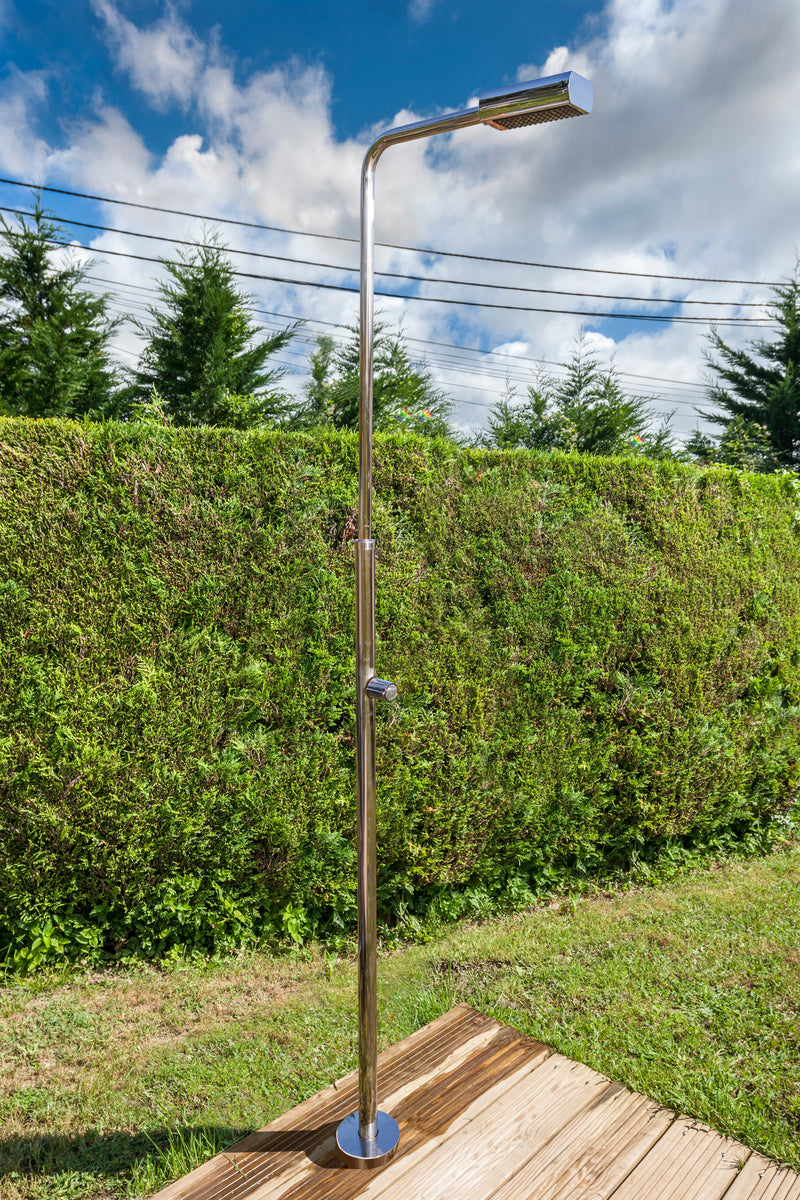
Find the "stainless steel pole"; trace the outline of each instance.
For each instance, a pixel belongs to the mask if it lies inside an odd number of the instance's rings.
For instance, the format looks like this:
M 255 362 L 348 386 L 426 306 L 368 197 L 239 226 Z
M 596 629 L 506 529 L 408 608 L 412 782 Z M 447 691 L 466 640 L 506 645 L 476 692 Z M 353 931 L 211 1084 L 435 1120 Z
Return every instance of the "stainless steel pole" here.
M 357 763 L 359 984 L 358 989 L 359 1135 L 365 1142 L 375 1138 L 377 1131 L 377 943 L 376 886 L 377 853 L 376 848 L 375 702 L 367 692 L 367 685 L 374 676 L 375 606 L 374 573 L 374 541 L 359 539 L 356 546 L 357 701 Z
M 359 1135 L 365 1142 L 375 1138 L 377 1130 L 377 1006 L 376 828 L 375 701 L 365 690 L 375 674 L 375 544 L 371 537 L 374 314 L 374 165 L 367 156 L 362 169 L 361 199 L 359 451 L 359 536 L 355 547 L 356 593 L 356 725 L 357 747 L 359 978 Z
M 377 971 L 375 705 L 377 699 L 396 699 L 397 685 L 375 677 L 375 544 L 371 537 L 374 316 L 374 169 L 380 153 L 374 146 L 365 158 L 362 173 L 361 214 L 360 364 L 359 429 L 359 535 L 355 545 L 356 597 L 356 707 L 358 850 L 358 1039 L 359 1109 L 344 1120 L 337 1130 L 337 1145 L 348 1164 L 370 1168 L 388 1161 L 399 1143 L 399 1128 L 393 1118 L 377 1109 Z
M 346 1162 L 357 1167 L 378 1166 L 392 1158 L 399 1141 L 399 1127 L 393 1118 L 377 1108 L 377 988 L 375 700 L 395 700 L 399 691 L 394 683 L 375 677 L 375 543 L 372 537 L 372 465 L 374 322 L 374 182 L 376 165 L 383 151 L 392 145 L 483 123 L 505 130 L 581 114 L 591 110 L 591 85 L 573 72 L 564 73 L 482 95 L 477 107 L 390 130 L 380 136 L 367 151 L 362 167 L 361 192 L 359 454 L 359 520 L 355 554 L 356 586 L 356 708 L 358 844 L 358 1042 L 359 1108 L 340 1123 L 336 1134 L 339 1151 Z

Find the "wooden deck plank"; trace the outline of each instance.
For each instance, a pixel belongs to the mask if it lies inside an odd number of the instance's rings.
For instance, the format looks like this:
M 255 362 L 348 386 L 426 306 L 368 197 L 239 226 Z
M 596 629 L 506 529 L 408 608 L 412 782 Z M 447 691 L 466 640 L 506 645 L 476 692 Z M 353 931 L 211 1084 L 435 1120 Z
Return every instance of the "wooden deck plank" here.
M 544 1055 L 538 1054 L 522 1062 L 512 1074 L 493 1081 L 488 1073 L 480 1072 L 475 1076 L 479 1083 L 469 1107 L 460 1112 L 456 1078 L 451 1089 L 439 1089 L 423 1097 L 421 1103 L 412 1096 L 405 1105 L 391 1111 L 397 1120 L 401 1136 L 400 1148 L 394 1159 L 379 1172 L 354 1171 L 340 1164 L 333 1148 L 324 1163 L 325 1171 L 324 1190 L 325 1200 L 365 1200 L 379 1195 L 382 1199 L 392 1187 L 399 1187 L 401 1195 L 416 1194 L 410 1175 L 417 1171 L 423 1180 L 428 1179 L 430 1161 L 443 1145 L 449 1158 L 455 1136 L 495 1106 L 508 1091 L 514 1091 L 541 1067 Z M 300 1182 L 285 1195 L 287 1200 L 319 1200 L 319 1174 L 309 1170 Z M 253 1200 L 266 1200 L 260 1195 Z
M 421 1093 L 429 1114 L 427 1119 L 422 1105 L 415 1105 L 420 1123 L 427 1121 L 427 1130 L 417 1131 L 429 1141 L 436 1121 L 449 1124 L 493 1083 L 501 1083 L 520 1068 L 525 1074 L 550 1053 L 548 1048 L 463 1006 L 458 1027 L 438 1029 L 428 1025 L 426 1039 L 414 1035 L 405 1041 L 411 1047 L 405 1057 L 397 1053 L 398 1045 L 379 1057 L 380 1102 L 402 1124 L 403 1104 L 409 1093 Z M 158 1194 L 159 1200 L 263 1200 L 272 1195 L 284 1195 L 309 1175 L 315 1178 L 321 1166 L 328 1175 L 333 1167 L 349 1178 L 353 1171 L 339 1169 L 335 1151 L 335 1132 L 340 1121 L 357 1107 L 357 1072 L 351 1072 L 345 1079 L 311 1098 Z M 404 1150 L 411 1150 L 419 1138 L 403 1137 Z
M 659 1140 L 675 1121 L 675 1114 L 643 1096 L 631 1092 L 618 1084 L 612 1084 L 544 1146 L 499 1190 L 485 1195 L 487 1200 L 523 1200 L 533 1196 L 538 1200 L 606 1200 Z
M 443 1073 L 402 1100 L 387 1095 L 386 1106 L 400 1126 L 402 1152 L 380 1173 L 382 1190 L 445 1139 L 450 1138 L 456 1128 L 472 1120 L 476 1114 L 495 1104 L 506 1089 L 514 1087 L 531 1073 L 550 1054 L 546 1047 L 518 1035 L 514 1038 L 499 1037 L 454 1067 L 451 1072 Z M 311 1163 L 299 1164 L 297 1183 L 287 1192 L 258 1192 L 252 1200 L 270 1200 L 274 1197 L 292 1196 L 292 1200 L 307 1200 L 318 1195 L 320 1165 L 325 1170 L 325 1200 L 344 1200 L 363 1195 L 374 1175 L 342 1166 L 335 1151 L 335 1123 Z
M 379 1193 L 381 1200 L 408 1200 L 409 1196 L 425 1196 L 425 1200 L 483 1200 L 487 1193 L 503 1183 L 541 1146 L 608 1087 L 607 1080 L 586 1068 L 555 1053 L 529 1075 L 504 1090 L 494 1104 L 485 1108 L 467 1125 L 438 1144 L 435 1150 L 394 1183 L 388 1180 Z
M 426 1086 L 435 1090 L 454 1075 L 461 1079 L 475 1060 L 483 1066 L 497 1062 L 501 1071 L 511 1071 L 521 1057 L 517 1047 L 519 1035 L 509 1035 L 508 1028 L 489 1021 L 477 1028 L 471 1023 L 470 1039 L 455 1041 L 449 1034 L 435 1043 L 421 1044 L 410 1052 L 407 1060 L 390 1061 L 388 1067 L 379 1059 L 379 1095 L 383 1106 L 394 1110 L 409 1093 Z M 293 1130 L 287 1126 L 286 1114 L 264 1130 L 249 1136 L 228 1152 L 240 1169 L 247 1171 L 254 1162 L 260 1161 L 265 1150 L 293 1152 L 304 1160 L 308 1139 L 301 1130 L 299 1140 L 296 1120 Z M 291 1111 L 312 1129 L 304 1131 L 313 1134 L 327 1123 L 335 1129 L 339 1122 L 358 1107 L 357 1073 L 353 1072 L 342 1081 L 314 1097 L 302 1107 L 304 1112 Z M 315 1139 L 315 1157 L 324 1157 L 324 1147 Z M 549 1052 L 542 1046 L 542 1055 Z M 284 1135 L 276 1140 L 276 1133 Z
M 750 1150 L 741 1144 L 713 1132 L 709 1128 L 687 1118 L 679 1118 L 668 1130 L 613 1194 L 614 1200 L 721 1200 L 735 1178 L 740 1166 L 750 1156 Z
M 263 1129 L 254 1132 L 200 1166 L 186 1176 L 161 1190 L 153 1200 L 183 1200 L 183 1196 L 199 1200 L 218 1177 L 225 1180 L 229 1175 L 242 1181 L 253 1165 L 252 1154 L 263 1160 L 264 1155 L 295 1153 L 301 1157 L 316 1140 L 316 1129 L 327 1121 L 337 1122 L 357 1107 L 358 1077 L 354 1070 L 321 1091 L 280 1116 Z M 467 1005 L 458 1005 L 400 1042 L 393 1045 L 379 1056 L 379 1097 L 383 1104 L 387 1082 L 401 1090 L 404 1081 L 416 1088 L 419 1075 L 433 1075 L 450 1060 L 457 1061 L 461 1053 L 468 1054 L 473 1044 L 482 1044 L 498 1036 L 504 1027 L 478 1013 Z M 231 1200 L 247 1193 L 247 1189 L 231 1193 Z M 286 1133 L 283 1141 L 275 1136 L 281 1132 Z
M 725 1195 L 724 1200 L 800 1200 L 800 1176 L 787 1168 L 777 1166 L 762 1156 L 754 1153 L 749 1158 Z
M 354 1071 L 159 1192 L 155 1200 L 800 1200 L 800 1177 L 690 1119 L 676 1115 L 512 1029 L 460 1005 L 379 1056 L 379 1104 L 398 1121 L 402 1139 L 392 1162 L 373 1172 L 343 1166 L 336 1155 L 335 1134 L 339 1122 L 357 1107 L 357 1075 Z

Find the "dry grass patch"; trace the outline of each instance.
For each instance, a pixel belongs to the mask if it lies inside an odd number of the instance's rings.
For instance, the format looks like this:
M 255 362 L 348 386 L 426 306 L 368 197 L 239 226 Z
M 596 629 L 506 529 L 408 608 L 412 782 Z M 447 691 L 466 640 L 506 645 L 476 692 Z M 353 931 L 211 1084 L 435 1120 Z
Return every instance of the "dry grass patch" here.
M 183 965 L 165 969 L 143 966 L 76 976 L 61 984 L 36 981 L 31 986 L 20 985 L 5 989 L 0 1020 L 0 1061 L 4 1091 L 70 1081 L 79 1069 L 103 1059 L 108 1076 L 128 1075 L 133 1064 L 147 1062 L 154 1047 L 175 1046 L 224 1026 L 249 1023 L 287 1003 L 302 1003 L 316 973 L 315 962 L 297 962 L 240 956 L 231 962 L 209 966 Z

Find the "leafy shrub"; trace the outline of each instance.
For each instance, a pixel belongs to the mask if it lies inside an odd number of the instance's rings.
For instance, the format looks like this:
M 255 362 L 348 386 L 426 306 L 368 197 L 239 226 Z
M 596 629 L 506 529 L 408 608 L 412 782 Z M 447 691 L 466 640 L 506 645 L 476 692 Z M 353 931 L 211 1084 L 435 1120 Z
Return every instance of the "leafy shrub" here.
M 349 433 L 176 429 L 162 422 L 101 423 L 1 420 L 0 429 L 0 946 L 19 967 L 64 957 L 221 950 L 250 938 L 345 935 L 355 924 L 353 539 L 355 535 L 356 441 Z M 585 876 L 720 840 L 758 836 L 792 807 L 799 772 L 800 602 L 797 503 L 788 478 L 625 458 L 462 450 L 437 440 L 399 434 L 377 440 L 375 460 L 379 670 L 399 682 L 401 702 L 378 710 L 380 906 L 383 922 L 409 921 L 434 904 L 443 915 L 487 911 L 500 898 L 538 894 L 566 873 Z

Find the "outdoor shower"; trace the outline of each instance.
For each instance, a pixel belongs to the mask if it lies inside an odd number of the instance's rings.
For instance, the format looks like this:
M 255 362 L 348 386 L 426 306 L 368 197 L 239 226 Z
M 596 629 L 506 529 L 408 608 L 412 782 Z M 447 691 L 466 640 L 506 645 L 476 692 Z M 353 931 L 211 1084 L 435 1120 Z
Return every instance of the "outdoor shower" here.
M 377 1108 L 376 885 L 376 860 L 375 701 L 397 699 L 397 685 L 375 676 L 375 544 L 372 538 L 372 465 L 374 234 L 374 172 L 381 154 L 392 145 L 480 124 L 506 130 L 587 114 L 592 108 L 593 91 L 591 82 L 571 71 L 481 94 L 479 106 L 384 132 L 366 152 L 361 179 L 359 490 L 358 538 L 355 543 L 357 676 L 356 683 L 358 842 L 358 953 L 359 957 L 358 1014 L 359 1108 L 338 1126 L 337 1146 L 347 1164 L 366 1168 L 387 1162 L 399 1142 L 399 1129 L 393 1118 Z

